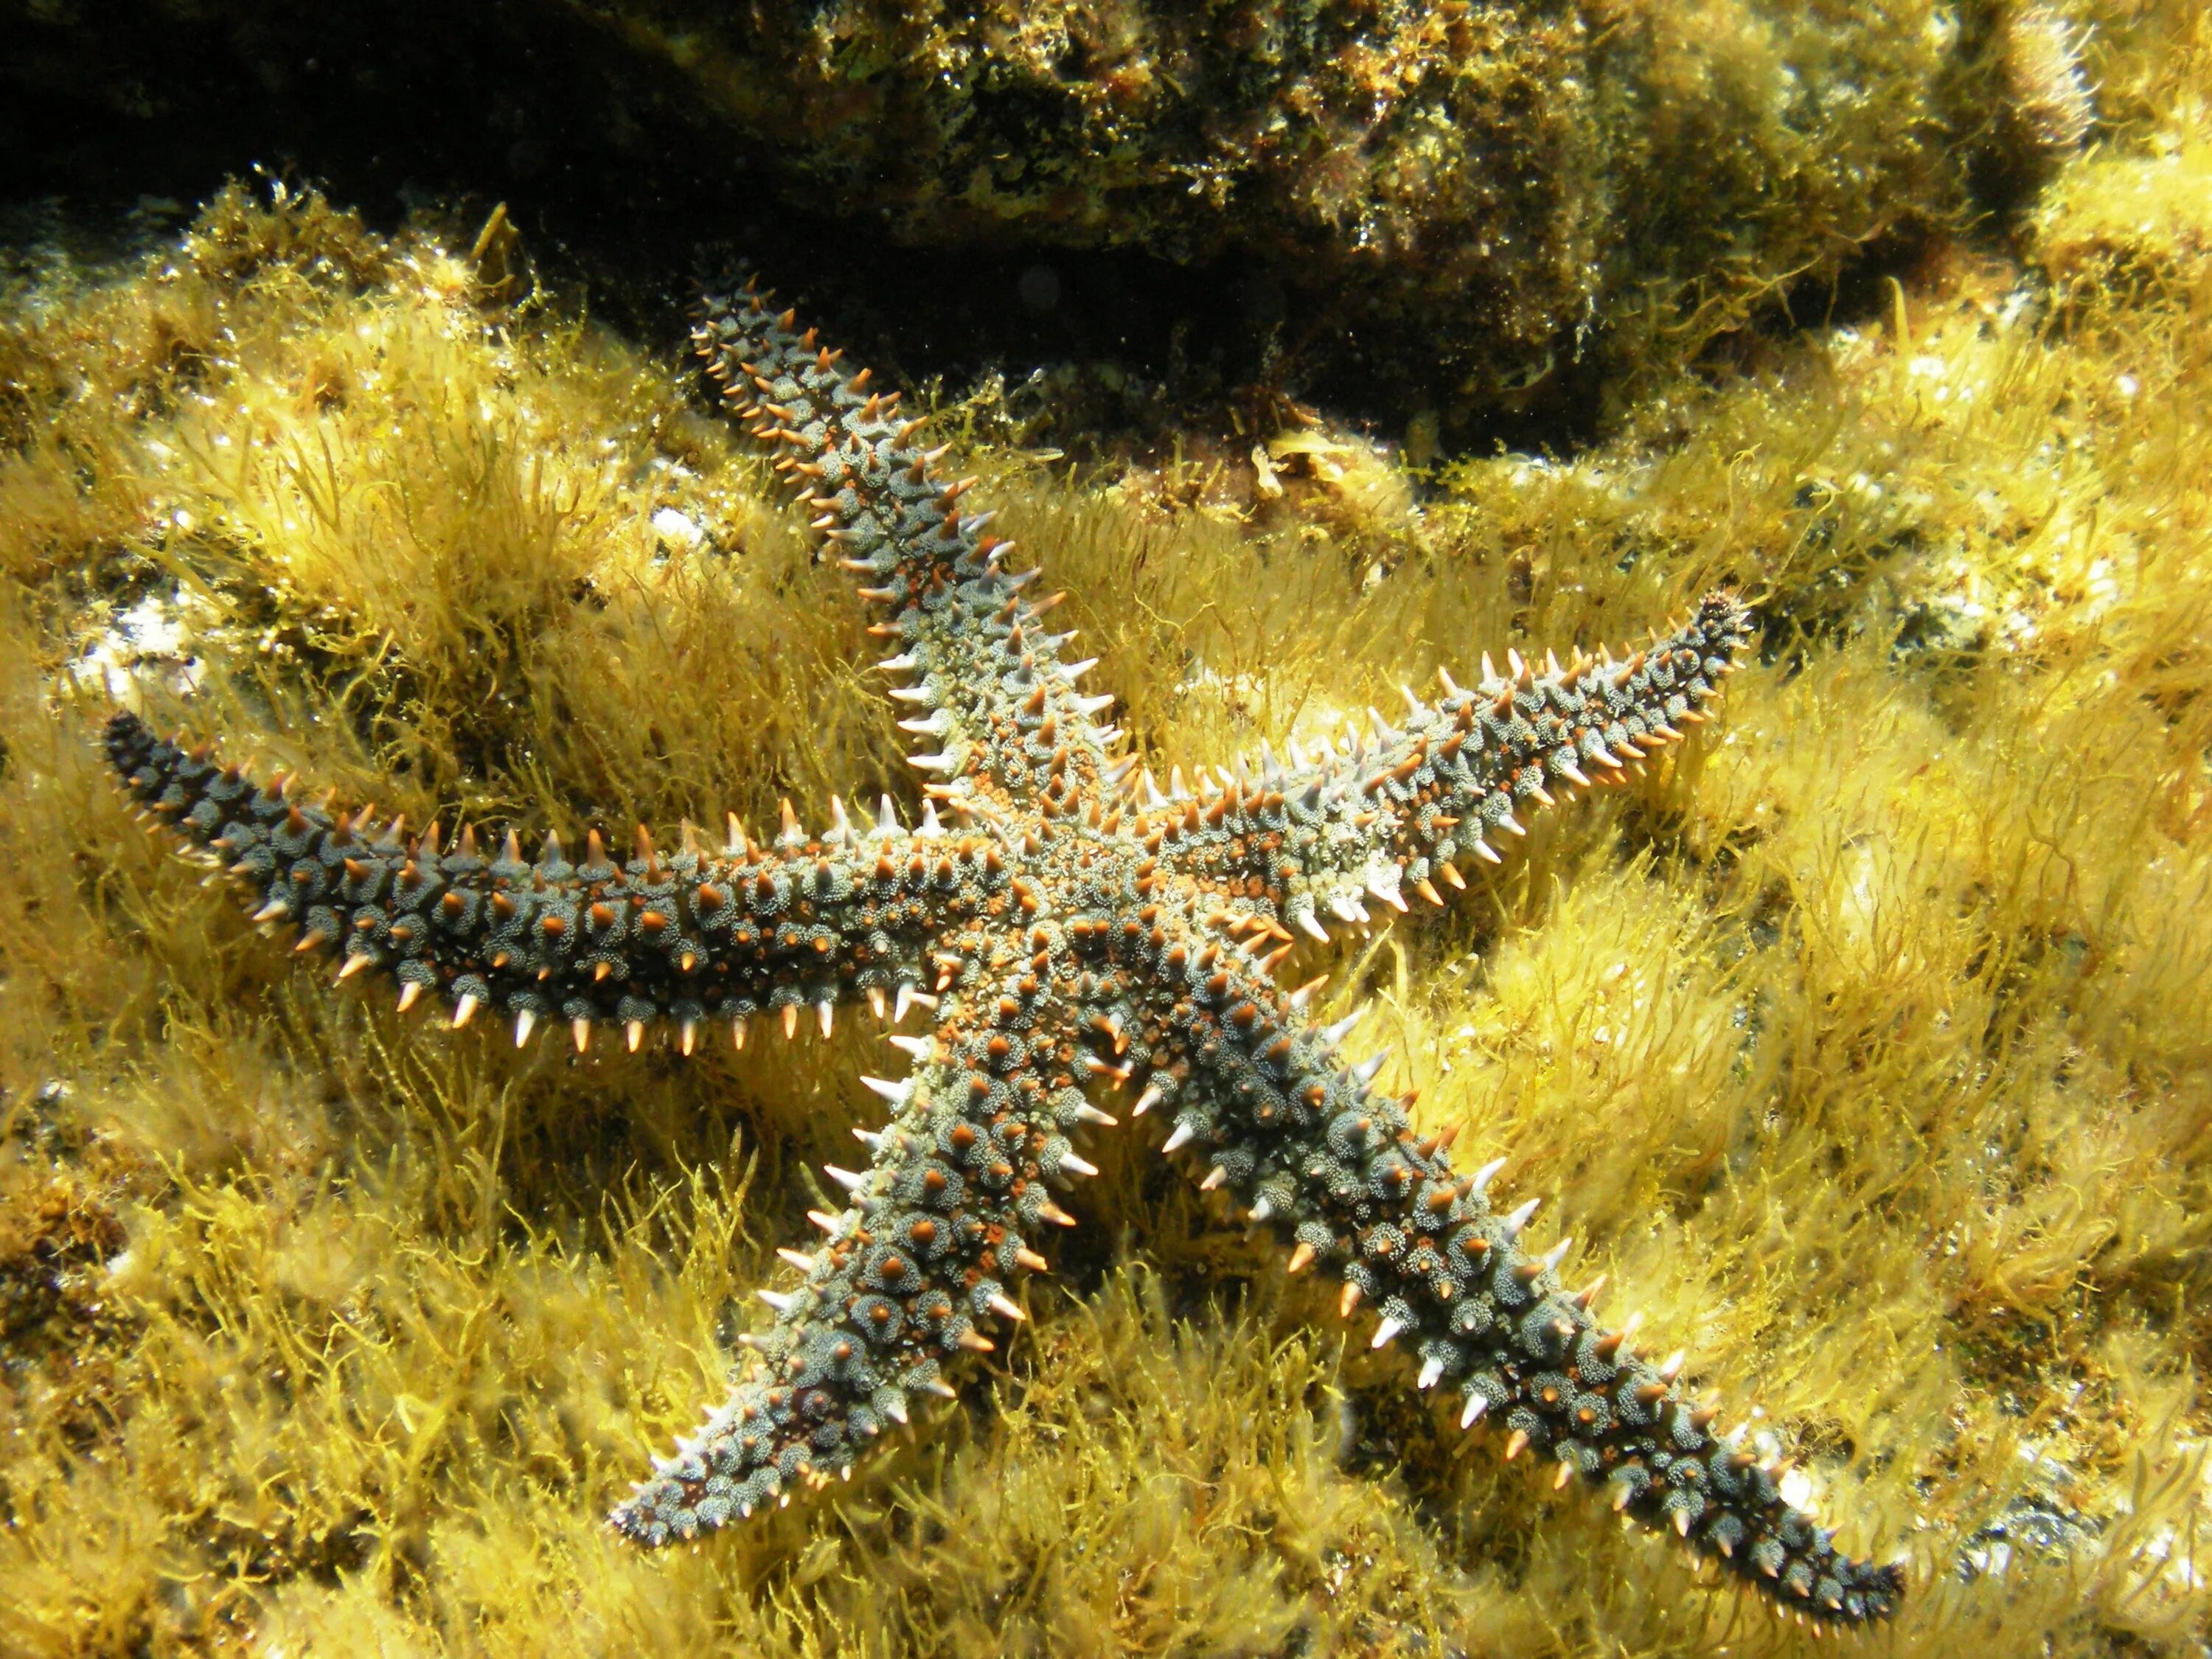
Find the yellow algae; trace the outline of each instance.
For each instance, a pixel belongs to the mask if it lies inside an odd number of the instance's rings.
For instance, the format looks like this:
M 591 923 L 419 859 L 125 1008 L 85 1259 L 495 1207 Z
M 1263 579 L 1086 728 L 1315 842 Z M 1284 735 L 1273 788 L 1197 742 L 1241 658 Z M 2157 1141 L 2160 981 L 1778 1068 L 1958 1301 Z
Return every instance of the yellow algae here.
M 0 1306 L 1 1650 L 916 1653 L 1778 1652 L 1808 1638 L 1443 1419 L 1144 1147 L 1110 1138 L 1062 1275 L 988 1376 L 866 1480 L 687 1551 L 635 1553 L 601 1524 L 643 1462 L 726 1379 L 740 1303 L 813 1204 L 877 1060 L 864 1035 L 672 1060 L 514 1051 L 327 988 L 135 827 L 102 775 L 88 733 L 126 679 L 156 714 L 409 815 L 658 825 L 904 787 L 840 573 L 814 567 L 756 464 L 696 409 L 671 350 L 489 287 L 425 230 L 380 239 L 315 196 L 236 190 L 143 267 L 60 282 L 0 323 Z M 1935 257 L 1861 316 L 1765 340 L 1739 368 L 1659 384 L 1576 454 L 1462 459 L 1417 493 L 1346 435 L 1276 449 L 1297 489 L 1250 517 L 983 448 L 972 468 L 1055 580 L 1149 754 L 1187 767 L 1316 735 L 1484 651 L 1624 644 L 1716 580 L 1755 599 L 1766 631 L 1717 723 L 1629 787 L 1550 818 L 1437 930 L 1383 929 L 1328 966 L 1337 1012 L 1373 997 L 1384 1074 L 1545 1204 L 1534 1226 L 1723 1399 L 1856 1551 L 1906 1556 L 1899 1650 L 2069 1655 L 2201 1642 L 2212 1058 L 2212 360 L 2200 193 L 2168 186 L 2212 141 L 2202 27 L 2136 22 L 2084 47 L 2106 127 L 2053 175 L 2016 252 Z

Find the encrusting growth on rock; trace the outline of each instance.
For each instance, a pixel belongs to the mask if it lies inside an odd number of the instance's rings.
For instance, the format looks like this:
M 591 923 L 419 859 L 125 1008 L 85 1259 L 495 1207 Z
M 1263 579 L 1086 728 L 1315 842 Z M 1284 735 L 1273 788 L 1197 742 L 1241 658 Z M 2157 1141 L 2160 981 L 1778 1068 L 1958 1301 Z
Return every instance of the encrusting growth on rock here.
M 918 1004 L 936 1021 L 930 1036 L 891 1037 L 915 1061 L 902 1080 L 867 1080 L 891 1107 L 863 1171 L 830 1170 L 851 1197 L 812 1253 L 783 1250 L 796 1282 L 759 1295 L 774 1310 L 728 1400 L 613 1515 L 616 1527 L 647 1546 L 691 1538 L 842 1474 L 924 1394 L 951 1395 L 946 1370 L 1022 1314 L 1013 1290 L 1067 1215 L 1053 1188 L 1095 1172 L 1073 1143 L 1085 1125 L 1115 1126 L 1086 1091 L 1133 1090 L 1127 1116 L 1168 1119 L 1164 1148 L 1283 1241 L 1292 1273 L 1318 1267 L 1340 1279 L 1341 1312 L 1372 1311 L 1374 1347 L 1395 1344 L 1418 1365 L 1418 1387 L 1455 1391 L 1462 1425 L 1495 1424 L 1509 1458 L 1529 1449 L 1609 1499 L 1814 1622 L 1857 1625 L 1895 1610 L 1901 1574 L 1845 1557 L 1677 1384 L 1680 1358 L 1654 1365 L 1555 1277 L 1565 1245 L 1535 1258 L 1516 1243 L 1535 1206 L 1492 1209 L 1496 1163 L 1462 1174 L 1443 1137 L 1417 1138 L 1402 1103 L 1370 1087 L 1380 1060 L 1346 1066 L 1337 1050 L 1353 1022 L 1321 1029 L 1272 975 L 1299 937 L 1444 896 L 1559 793 L 1611 781 L 1700 719 L 1751 630 L 1745 609 L 1723 592 L 1628 659 L 1483 663 L 1480 678 L 1334 750 L 1271 757 L 1164 794 L 1100 721 L 1112 699 L 1083 693 L 1040 599 L 957 482 L 939 478 L 887 394 L 750 291 L 709 298 L 693 338 L 723 399 L 762 443 L 872 603 L 927 780 L 921 824 L 904 828 L 887 799 L 877 821 L 805 832 L 789 810 L 767 847 L 735 822 L 710 845 L 689 829 L 665 852 L 643 830 L 619 863 L 594 831 L 576 859 L 550 836 L 533 861 L 515 836 L 419 834 L 295 801 L 282 775 L 260 783 L 116 715 L 107 753 L 135 797 L 255 890 L 256 919 L 295 926 L 300 950 L 333 949 L 341 979 L 375 968 L 396 976 L 403 1008 L 433 993 L 461 1025 L 488 1007 L 511 1021 L 517 1042 L 557 1022 L 580 1048 L 611 1024 L 631 1049 L 664 1029 L 688 1054 L 711 1025 L 742 1042 L 757 1017 L 793 1030 L 862 997 L 895 1026 Z

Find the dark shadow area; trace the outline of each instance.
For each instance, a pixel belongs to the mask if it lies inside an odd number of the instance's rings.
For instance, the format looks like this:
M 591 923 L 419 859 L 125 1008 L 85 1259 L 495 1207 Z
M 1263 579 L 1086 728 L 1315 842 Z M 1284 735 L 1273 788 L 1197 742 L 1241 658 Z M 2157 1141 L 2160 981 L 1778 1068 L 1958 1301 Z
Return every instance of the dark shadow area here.
M 219 13 L 132 6 L 125 21 L 13 4 L 0 10 L 0 201 L 23 207 L 76 245 L 111 252 L 187 214 L 228 179 L 259 168 L 315 185 L 385 231 L 425 206 L 451 213 L 457 229 L 502 199 L 539 274 L 563 286 L 580 281 L 597 314 L 672 346 L 693 284 L 713 258 L 745 259 L 854 352 L 903 383 L 968 387 L 994 371 L 1018 383 L 1046 365 L 1112 365 L 1080 401 L 1086 419 L 1128 429 L 1255 384 L 1387 421 L 1389 403 L 1350 373 L 1305 386 L 1282 343 L 1303 324 L 1284 286 L 1244 261 L 1190 268 L 1133 252 L 896 249 L 868 224 L 785 208 L 760 176 L 759 159 L 695 120 L 662 90 L 609 63 L 605 40 L 582 23 L 548 30 L 543 6 L 429 7 L 387 3 L 297 8 L 276 33 L 263 10 L 249 33 Z
M 1255 253 L 1190 265 L 1133 251 L 903 248 L 835 204 L 794 213 L 769 181 L 769 160 L 689 106 L 679 79 L 626 58 L 583 13 L 512 0 L 461 6 L 382 0 L 357 4 L 92 6 L 71 0 L 0 3 L 0 199 L 95 249 L 173 226 L 228 179 L 260 168 L 323 188 L 382 230 L 426 208 L 447 216 L 461 240 L 501 200 L 540 278 L 581 293 L 597 316 L 674 349 L 693 285 L 714 261 L 744 259 L 853 354 L 895 383 L 962 392 L 1003 374 L 1020 437 L 1087 459 L 1169 455 L 1188 434 L 1236 454 L 1301 403 L 1395 441 L 1416 415 L 1445 406 L 1448 451 L 1573 451 L 1598 435 L 1608 405 L 1601 353 L 1561 341 L 1549 373 L 1528 387 L 1474 402 L 1408 378 L 1406 365 L 1431 355 L 1400 325 L 1370 321 Z M 1874 306 L 1895 250 L 1870 250 L 1844 307 Z M 1771 311 L 1773 326 L 1814 319 L 1827 304 L 1801 294 Z M 1738 337 L 1708 354 L 1716 373 L 1757 342 Z

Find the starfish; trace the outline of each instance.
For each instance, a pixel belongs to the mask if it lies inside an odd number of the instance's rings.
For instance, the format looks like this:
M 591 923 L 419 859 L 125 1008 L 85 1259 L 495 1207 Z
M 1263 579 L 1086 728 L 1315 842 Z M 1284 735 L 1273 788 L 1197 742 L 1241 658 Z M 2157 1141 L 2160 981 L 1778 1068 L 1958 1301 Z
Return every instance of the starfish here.
M 510 1017 L 517 1044 L 559 1024 L 580 1051 L 609 1026 L 634 1050 L 655 1030 L 690 1055 L 711 1022 L 743 1048 L 752 1020 L 831 1026 L 837 1008 L 863 998 L 895 1027 L 919 1006 L 934 1030 L 890 1037 L 914 1061 L 901 1079 L 863 1079 L 889 1106 L 865 1170 L 828 1170 L 850 1198 L 840 1213 L 811 1212 L 819 1246 L 779 1252 L 792 1269 L 726 1399 L 611 1516 L 640 1545 L 691 1539 L 843 1475 L 926 1395 L 952 1395 L 950 1371 L 1024 1312 L 1010 1291 L 1071 1218 L 1054 1193 L 1095 1172 L 1072 1137 L 1118 1121 L 1093 1102 L 1133 1087 L 1128 1115 L 1168 1120 L 1163 1148 L 1284 1245 L 1289 1271 L 1333 1274 L 1344 1317 L 1372 1311 L 1371 1344 L 1409 1353 L 1418 1388 L 1455 1392 L 1462 1428 L 1497 1425 L 1507 1459 L 1532 1451 L 1644 1527 L 1665 1530 L 1817 1628 L 1883 1619 L 1902 1597 L 1900 1570 L 1850 1559 L 1778 1490 L 1779 1466 L 1754 1461 L 1678 1382 L 1681 1355 L 1655 1364 L 1592 1316 L 1599 1285 L 1566 1292 L 1556 1276 L 1566 1244 L 1534 1257 L 1516 1243 L 1536 1206 L 1492 1207 L 1498 1161 L 1462 1174 L 1445 1134 L 1417 1135 L 1403 1103 L 1373 1087 L 1381 1059 L 1346 1066 L 1338 1050 L 1358 1017 L 1323 1028 L 1306 1016 L 1316 985 L 1284 991 L 1273 975 L 1299 940 L 1465 886 L 1460 861 L 1498 862 L 1524 811 L 1609 781 L 1704 719 L 1752 623 L 1732 595 L 1708 594 L 1686 623 L 1626 658 L 1483 661 L 1480 678 L 1344 742 L 1161 790 L 1126 756 L 1047 619 L 1060 595 L 1035 598 L 968 492 L 909 442 L 919 422 L 751 288 L 707 298 L 692 338 L 722 401 L 763 446 L 872 605 L 927 784 L 914 828 L 886 800 L 870 826 L 833 801 L 829 827 L 809 836 L 787 801 L 771 844 L 758 845 L 733 815 L 718 847 L 688 827 L 665 854 L 642 827 L 620 863 L 593 830 L 574 862 L 554 835 L 528 860 L 514 830 L 483 841 L 295 802 L 282 774 L 262 782 L 116 714 L 106 745 L 129 793 L 254 892 L 256 921 L 295 926 L 300 951 L 335 947 L 340 981 L 374 968 L 396 977 L 401 1009 L 434 994 L 459 1028 L 488 1006 Z

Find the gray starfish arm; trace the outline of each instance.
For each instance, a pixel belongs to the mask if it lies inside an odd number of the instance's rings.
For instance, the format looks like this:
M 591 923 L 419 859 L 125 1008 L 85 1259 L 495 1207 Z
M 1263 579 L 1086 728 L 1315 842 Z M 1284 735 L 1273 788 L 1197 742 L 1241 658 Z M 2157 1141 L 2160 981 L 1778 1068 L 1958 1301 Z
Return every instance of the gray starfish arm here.
M 1218 892 L 1266 897 L 1277 918 L 1323 938 L 1331 921 L 1363 921 L 1370 900 L 1405 910 L 1409 892 L 1441 904 L 1437 882 L 1462 886 L 1460 861 L 1500 861 L 1499 843 L 1522 831 L 1522 814 L 1553 803 L 1553 793 L 1622 779 L 1621 769 L 1680 737 L 1678 726 L 1699 721 L 1752 630 L 1749 613 L 1731 594 L 1716 592 L 1703 598 L 1689 622 L 1623 662 L 1583 660 L 1562 670 L 1553 659 L 1541 672 L 1511 657 L 1512 678 L 1496 677 L 1486 656 L 1484 681 L 1472 691 L 1453 688 L 1439 704 L 1414 703 L 1403 725 L 1392 729 L 1377 718 L 1376 742 L 1225 788 L 1197 800 L 1153 808 L 1139 819 L 1137 833 L 1166 860 Z
M 781 1252 L 804 1275 L 792 1291 L 760 1292 L 775 1311 L 772 1325 L 742 1340 L 751 1354 L 727 1399 L 611 1517 L 618 1529 L 649 1547 L 688 1538 L 787 1498 L 793 1484 L 847 1475 L 889 1425 L 908 1421 L 908 1400 L 923 1392 L 950 1396 L 945 1368 L 994 1346 L 985 1331 L 1024 1316 L 1006 1292 L 1019 1273 L 1046 1265 L 1028 1242 L 1073 1220 L 1053 1200 L 1047 1180 L 1093 1171 L 1071 1152 L 1067 1134 L 1091 1110 L 1070 1084 L 1060 1056 L 1070 1042 L 1054 1025 L 1057 997 L 1048 976 L 1017 975 L 981 1005 L 957 993 L 945 1002 L 944 1020 L 912 1073 L 899 1084 L 870 1081 L 894 1106 L 883 1130 L 865 1135 L 874 1158 L 865 1175 L 831 1168 L 829 1174 L 853 1194 L 841 1214 L 811 1213 L 827 1238 L 812 1255 Z
M 536 862 L 525 862 L 514 832 L 491 858 L 481 854 L 471 830 L 442 848 L 436 829 L 404 839 L 397 821 L 377 835 L 366 820 L 292 802 L 281 776 L 258 786 L 240 769 L 157 738 L 133 715 L 118 714 L 107 726 L 106 752 L 128 793 L 254 891 L 257 921 L 290 922 L 301 929 L 298 948 L 337 947 L 342 978 L 375 967 L 398 979 L 403 1008 L 428 992 L 450 999 L 458 1024 L 487 1005 L 515 1018 L 518 1041 L 553 1020 L 567 1024 L 581 1047 L 599 1024 L 618 1024 L 634 1048 L 653 1021 L 672 1022 L 687 1054 L 703 1020 L 729 1020 L 741 1043 L 748 1018 L 768 1012 L 793 1026 L 804 1012 L 827 1024 L 836 1004 L 860 997 L 907 1000 L 947 980 L 957 959 L 933 960 L 933 941 L 991 902 L 1008 880 L 995 842 L 942 834 L 932 814 L 916 833 L 884 821 L 866 834 L 843 823 L 810 842 L 789 821 L 775 849 L 760 849 L 732 825 L 732 850 L 705 851 L 691 841 L 664 858 L 641 830 L 636 857 L 617 866 L 592 832 L 580 863 L 569 862 L 552 836 Z
M 1445 1137 L 1417 1139 L 1401 1103 L 1369 1088 L 1373 1068 L 1340 1069 L 1328 1033 L 1314 1032 L 1288 1000 L 1239 956 L 1173 927 L 1147 969 L 1163 984 L 1149 1023 L 1164 1034 L 1148 1055 L 1173 1082 L 1176 1110 L 1169 1149 L 1187 1148 L 1206 1187 L 1224 1188 L 1291 1248 L 1293 1272 L 1315 1262 L 1341 1278 L 1343 1313 L 1364 1303 L 1378 1318 L 1372 1346 L 1395 1344 L 1420 1360 L 1419 1388 L 1449 1384 L 1462 1394 L 1463 1427 L 1486 1417 L 1504 1428 L 1509 1459 L 1525 1448 L 1557 1462 L 1560 1485 L 1574 1479 L 1607 1492 L 1613 1507 L 1653 1529 L 1669 1529 L 1784 1606 L 1823 1621 L 1854 1625 L 1888 1615 L 1902 1595 L 1901 1574 L 1838 1553 L 1826 1533 L 1780 1498 L 1776 1474 L 1708 1432 L 1715 1413 L 1686 1399 L 1675 1382 L 1680 1358 L 1656 1368 L 1633 1353 L 1624 1333 L 1604 1331 L 1589 1312 L 1595 1291 L 1564 1294 L 1553 1273 L 1560 1251 L 1533 1259 L 1516 1243 L 1534 1205 L 1499 1216 L 1486 1194 L 1497 1164 L 1464 1176 L 1451 1165 Z
M 705 298 L 692 339 L 725 403 L 776 456 L 775 465 L 814 514 L 813 524 L 867 584 L 860 590 L 882 613 L 870 631 L 897 646 L 884 666 L 912 680 L 892 695 L 910 706 L 904 726 L 927 741 L 912 763 L 940 780 L 938 790 L 957 799 L 970 790 L 1009 802 L 1068 805 L 1118 782 L 1128 768 L 1106 757 L 1112 734 L 1093 719 L 1112 699 L 1079 694 L 1074 682 L 1086 665 L 1062 663 L 1059 652 L 1068 635 L 1053 635 L 1040 620 L 1059 597 L 1026 598 L 1036 568 L 1010 576 L 1000 566 L 1012 544 L 984 532 L 992 514 L 973 512 L 966 481 L 947 481 L 931 473 L 939 452 L 921 453 L 907 441 L 920 422 L 896 419 L 896 394 L 868 391 L 869 374 L 838 368 L 840 357 L 749 289 Z

